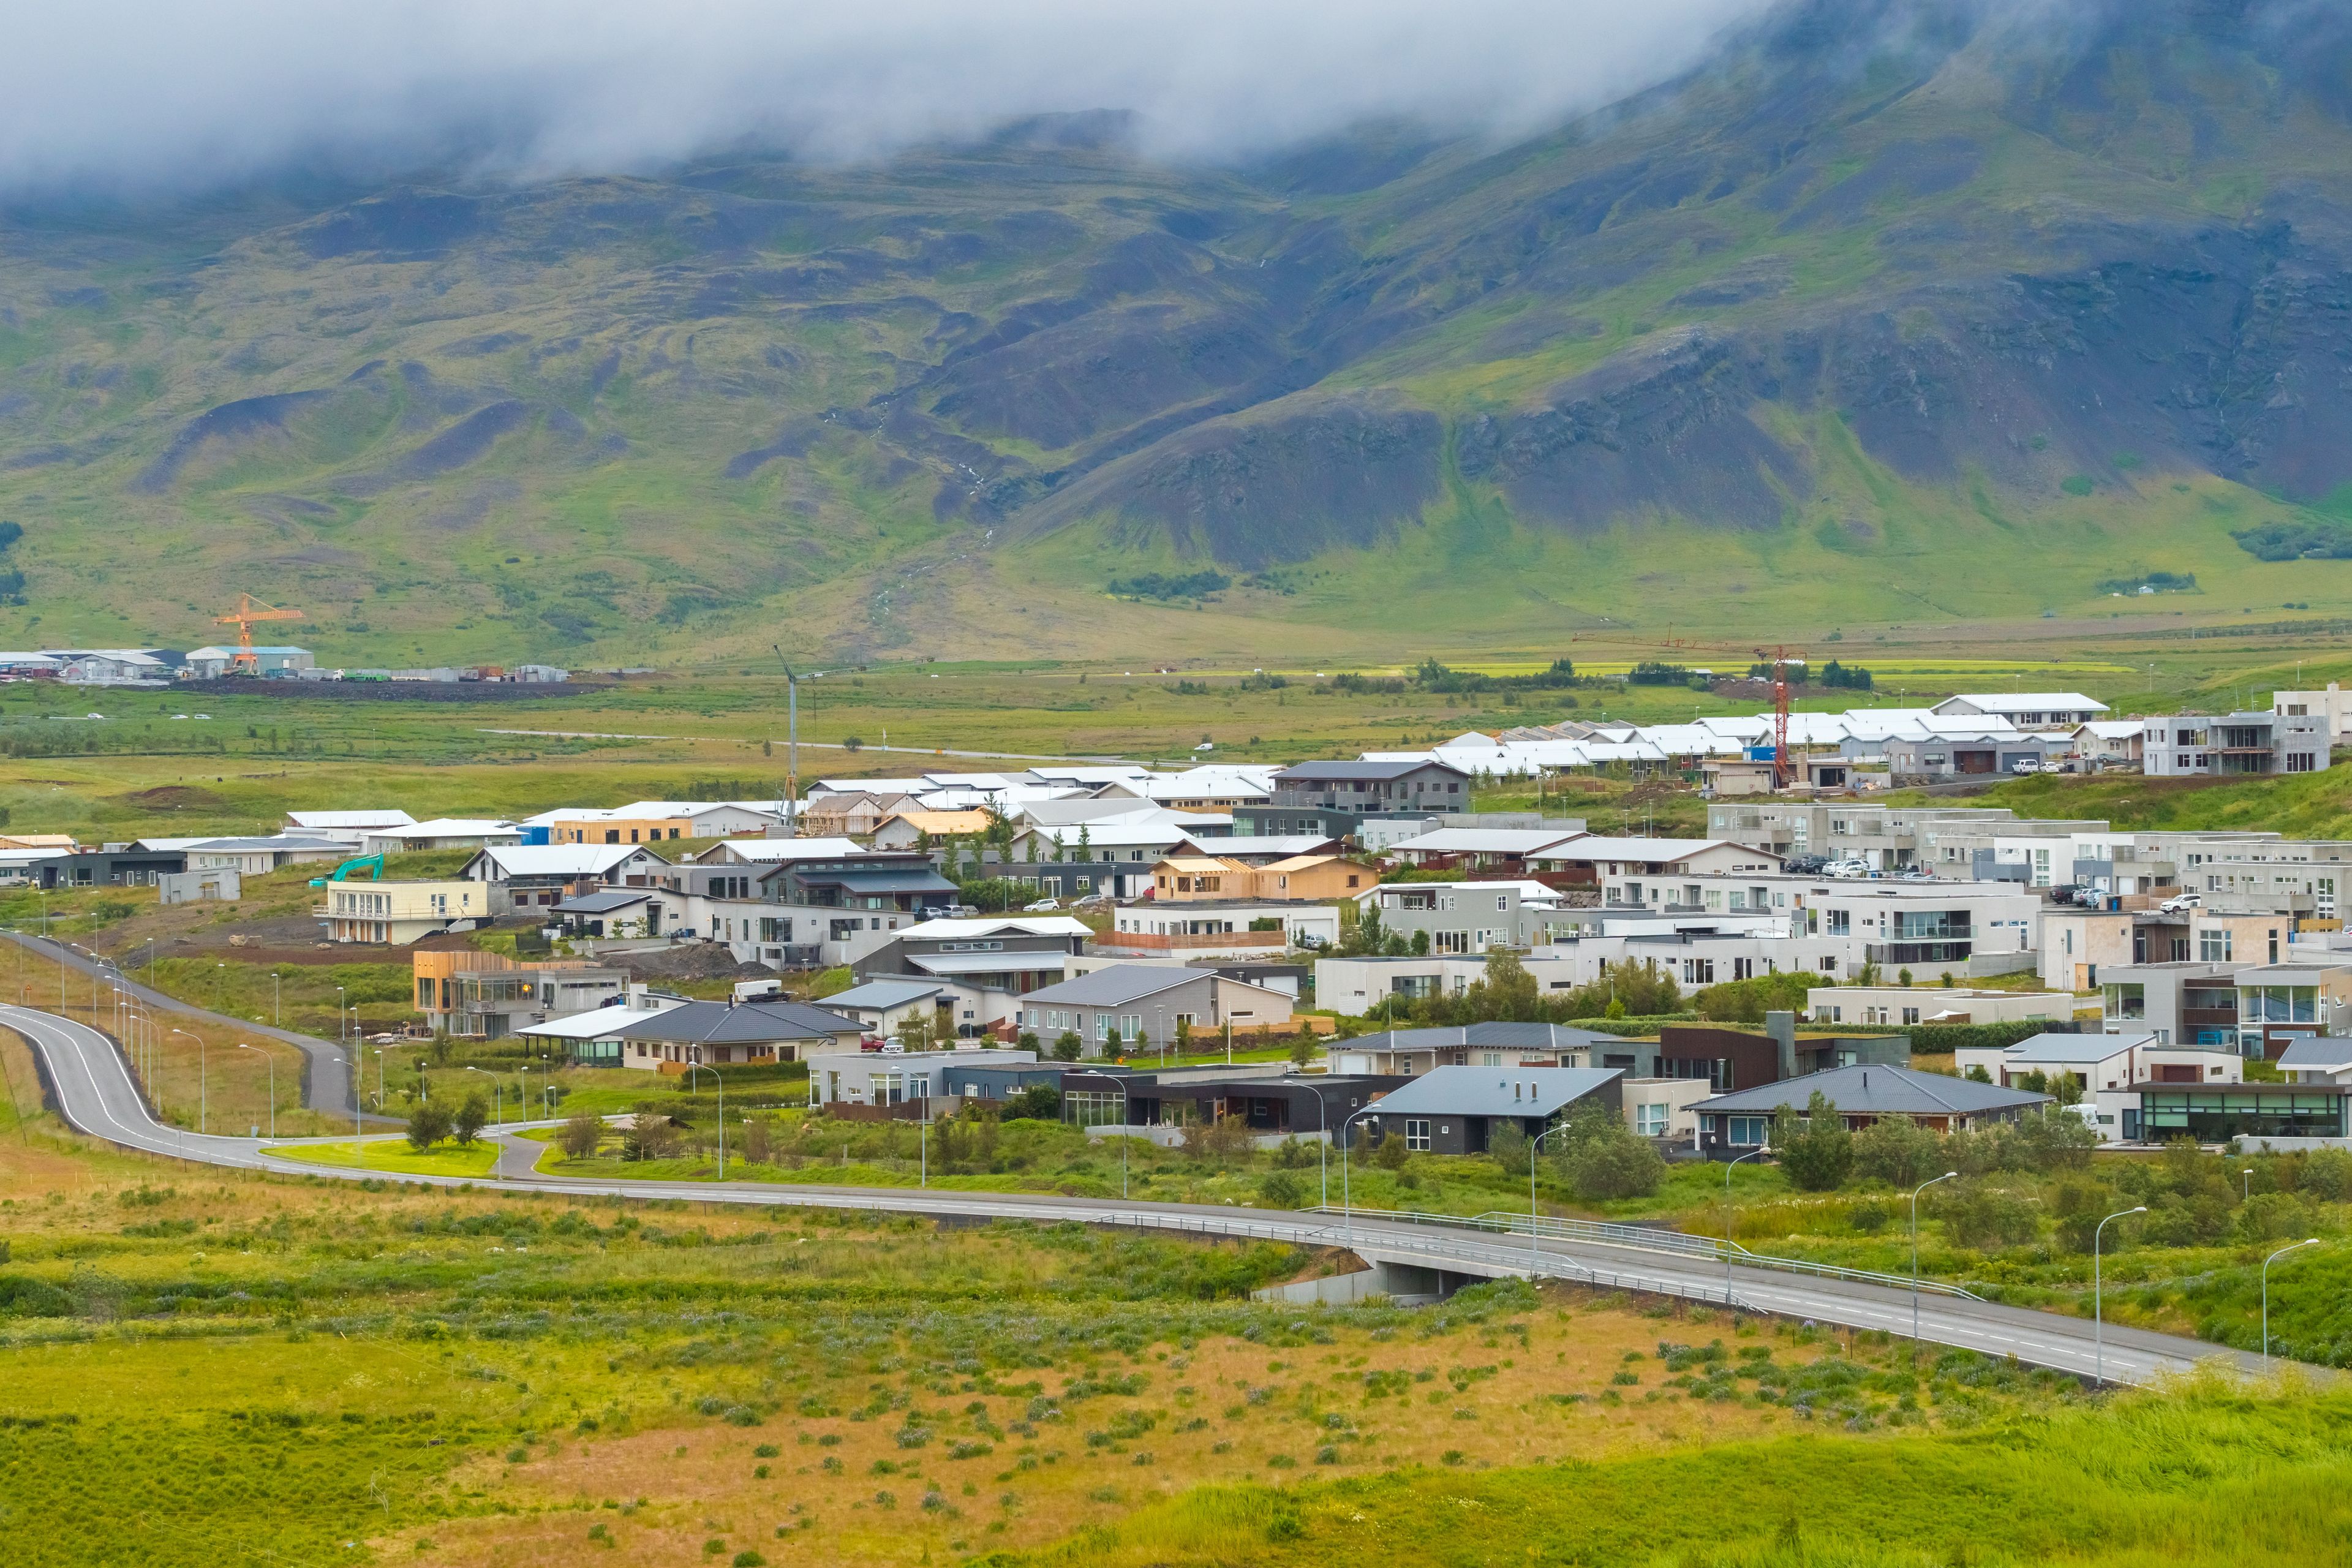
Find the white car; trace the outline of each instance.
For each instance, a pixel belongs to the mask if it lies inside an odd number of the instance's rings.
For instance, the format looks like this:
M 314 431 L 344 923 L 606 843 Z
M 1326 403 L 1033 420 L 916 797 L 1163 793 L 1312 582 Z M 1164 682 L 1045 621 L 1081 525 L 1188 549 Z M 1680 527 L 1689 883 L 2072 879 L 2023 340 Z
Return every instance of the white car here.
M 1859 860 L 1831 861 L 1823 869 L 1824 875 L 1840 879 L 1856 879 L 1866 878 L 1870 873 L 1871 868 L 1865 862 Z
M 2161 912 L 2173 913 L 2201 908 L 2201 895 L 2194 891 L 2179 895 L 2162 903 L 2159 907 Z
M 1046 899 L 1024 906 L 1024 912 L 1051 912 L 1059 909 L 1058 900 Z

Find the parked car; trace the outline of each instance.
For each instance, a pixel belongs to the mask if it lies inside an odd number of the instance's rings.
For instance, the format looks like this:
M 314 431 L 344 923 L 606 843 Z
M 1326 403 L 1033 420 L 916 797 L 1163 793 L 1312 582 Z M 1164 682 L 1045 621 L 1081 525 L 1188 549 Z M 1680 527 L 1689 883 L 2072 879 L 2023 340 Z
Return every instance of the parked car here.
M 1845 859 L 1828 863 L 1823 868 L 1825 875 L 1840 879 L 1860 879 L 1869 877 L 1871 868 L 1866 862 L 1857 859 Z
M 1024 906 L 1024 912 L 1053 912 L 1059 909 L 1059 900 L 1053 899 L 1045 899 Z
M 2165 901 L 2159 907 L 2161 912 L 2175 913 L 2201 908 L 2201 895 L 2196 892 L 2185 892 Z

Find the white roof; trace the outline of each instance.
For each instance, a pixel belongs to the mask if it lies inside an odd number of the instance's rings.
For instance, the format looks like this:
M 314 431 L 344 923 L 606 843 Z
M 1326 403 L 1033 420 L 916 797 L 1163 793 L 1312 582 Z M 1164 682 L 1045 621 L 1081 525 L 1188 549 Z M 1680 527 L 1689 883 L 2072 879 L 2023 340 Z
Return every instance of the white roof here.
M 2089 721 L 2078 726 L 2075 733 L 2088 732 L 2100 739 L 2128 739 L 2137 736 L 2143 732 L 2146 721 L 2135 719 L 2116 721 Z
M 605 1006 L 541 1024 L 516 1028 L 516 1035 L 551 1037 L 577 1041 L 601 1038 L 619 1033 L 632 1025 L 657 1016 L 664 1009 L 633 1009 L 618 1006 Z
M 425 822 L 390 825 L 370 837 L 480 837 L 520 834 L 520 829 L 514 824 L 501 819 L 471 819 L 440 818 Z
M 869 853 L 865 847 L 848 837 L 819 837 L 730 839 L 704 852 L 697 863 L 714 864 L 719 857 L 726 856 L 754 863 L 780 863 L 802 859 L 823 858 Z
M 601 874 L 637 855 L 651 854 L 641 846 L 614 845 L 575 845 L 544 846 L 507 845 L 488 847 L 480 851 L 504 877 Z
M 1016 917 L 942 918 L 919 922 L 898 931 L 900 940 L 957 940 L 1012 931 L 1025 935 L 1066 935 L 1091 937 L 1094 930 L 1082 921 L 1068 916 L 1029 916 Z
M 1668 862 L 1687 858 L 1710 848 L 1722 847 L 1761 856 L 1777 863 L 1779 857 L 1768 851 L 1717 839 L 1582 835 L 1529 858 L 1541 860 L 1610 860 Z
M 2061 710 L 2083 710 L 2099 713 L 2109 711 L 2107 705 L 2079 692 L 1958 693 L 1936 706 L 1939 713 L 1954 703 L 1966 703 L 1987 713 L 2004 714 Z
M 1201 843 L 1171 818 L 1171 814 L 1159 813 L 1160 820 L 1136 822 L 1119 821 L 1037 826 L 1026 830 L 1040 838 L 1068 848 L 1079 847 L 1082 839 L 1088 847 L 1149 847 Z M 1213 846 L 1213 838 L 1204 841 Z
M 298 827 L 325 829 L 359 829 L 398 826 L 411 824 L 414 820 L 406 811 L 394 808 L 371 810 L 288 811 L 287 818 L 290 825 Z
M 852 778 L 823 779 L 815 782 L 808 793 L 812 798 L 819 795 L 840 794 L 915 795 L 929 787 L 929 781 L 921 777 L 900 777 L 897 778 Z

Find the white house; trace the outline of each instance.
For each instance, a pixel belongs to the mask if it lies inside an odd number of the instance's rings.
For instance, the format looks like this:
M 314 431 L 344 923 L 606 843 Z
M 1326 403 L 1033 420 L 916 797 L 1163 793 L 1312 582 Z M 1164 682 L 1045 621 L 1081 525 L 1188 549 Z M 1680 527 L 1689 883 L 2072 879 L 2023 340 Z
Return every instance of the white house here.
M 1958 693 L 1933 706 L 1934 714 L 1994 717 L 2005 720 L 2018 730 L 2070 731 L 2079 725 L 2097 720 L 2112 711 L 2107 705 L 2080 692 Z
M 363 831 L 359 847 L 364 854 L 395 853 L 520 845 L 523 836 L 520 828 L 511 823 L 497 819 L 439 818 L 421 823 L 406 823 Z

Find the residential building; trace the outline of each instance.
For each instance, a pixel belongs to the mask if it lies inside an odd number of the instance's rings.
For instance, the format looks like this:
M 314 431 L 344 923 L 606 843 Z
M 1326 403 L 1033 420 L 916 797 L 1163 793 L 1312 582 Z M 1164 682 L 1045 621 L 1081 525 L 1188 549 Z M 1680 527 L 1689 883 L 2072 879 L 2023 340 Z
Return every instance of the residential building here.
M 954 1033 L 965 1038 L 1013 1027 L 1024 995 L 1066 979 L 1066 963 L 1086 952 L 1092 929 L 1069 916 L 1022 916 L 932 920 L 903 927 L 849 963 L 860 984 L 899 978 L 936 984 L 951 991 Z
M 415 820 L 405 811 L 394 808 L 343 810 L 311 810 L 288 811 L 284 832 L 299 836 L 339 840 L 356 847 L 368 833 L 406 826 Z
M 1213 900 L 1161 904 L 1155 900 L 1121 907 L 1113 912 L 1113 929 L 1097 939 L 1103 952 L 1183 959 L 1278 957 L 1291 948 L 1327 948 L 1338 945 L 1342 929 L 1340 910 L 1333 905 L 1244 900 Z
M 1530 857 L 1565 842 L 1588 836 L 1578 830 L 1489 828 L 1441 826 L 1431 831 L 1391 844 L 1388 854 L 1418 868 L 1486 873 L 1522 879 L 1528 874 Z
M 1769 1145 L 1776 1110 L 1786 1104 L 1803 1115 L 1813 1093 L 1822 1094 L 1848 1130 L 1858 1131 L 1882 1119 L 1899 1118 L 1937 1132 L 1958 1132 L 2018 1120 L 2026 1111 L 2053 1103 L 2049 1095 L 1877 1063 L 1830 1069 L 1792 1081 L 1769 1084 L 1699 1101 L 1696 1106 L 1700 1149 L 1716 1157 Z
M 796 824 L 800 833 L 810 836 L 837 836 L 860 839 L 868 838 L 887 817 L 914 804 L 911 795 L 854 791 L 841 794 L 814 795 L 799 808 Z
M 1549 939 L 1561 926 L 1563 896 L 1540 881 L 1522 880 L 1389 883 L 1369 888 L 1357 898 L 1361 919 L 1376 914 L 1382 931 L 1414 941 L 1426 932 L 1428 951 L 1439 954 L 1480 955 L 1494 948 L 1525 949 Z
M 1809 990 L 1808 1007 L 1813 1022 L 1907 1026 L 1926 1024 L 1948 1026 L 2032 1021 L 2070 1021 L 2082 1005 L 2071 991 L 2028 993 L 1975 989 L 1857 985 Z M 2093 1002 L 2086 1009 L 2095 1016 L 2098 1005 Z
M 819 1054 L 857 1050 L 864 1029 L 858 1022 L 817 1005 L 784 1001 L 763 1000 L 744 1002 L 689 1002 L 622 1028 L 623 1067 L 681 1072 L 690 1065 L 777 1064 L 799 1061 Z
M 875 826 L 870 842 L 878 849 L 929 851 L 936 841 L 960 837 L 977 839 L 987 832 L 996 819 L 988 812 L 981 810 L 939 811 L 910 807 L 897 810 Z
M 2138 1085 L 2137 1126 L 2126 1129 L 2126 1141 L 2158 1144 L 2185 1136 L 2205 1145 L 2236 1142 L 2244 1152 L 2283 1152 L 2323 1147 L 2347 1148 L 2347 1100 L 2352 1090 L 2342 1084 L 2300 1083 L 2288 1084 L 2254 1083 L 2189 1085 L 2156 1083 Z
M 2266 961 L 2284 953 L 2294 922 L 2278 916 L 2242 915 L 2198 909 L 2113 910 L 2053 905 L 2042 916 L 2039 963 L 2042 984 L 2055 989 L 2087 991 L 2099 988 L 2127 967 L 2199 963 L 2228 965 Z M 2170 1027 L 2151 1018 L 2150 1026 Z
M 1849 1034 L 1814 1027 L 1801 1028 L 1793 1012 L 1768 1012 L 1762 1027 L 1719 1024 L 1679 1024 L 1662 1026 L 1655 1039 L 1623 1039 L 1601 1047 L 1591 1065 L 1620 1067 L 1639 1077 L 1706 1079 L 1718 1093 L 1748 1089 L 1858 1065 L 1908 1066 L 1909 1037 L 1897 1034 Z
M 781 831 L 783 820 L 781 805 L 765 803 L 642 801 L 612 809 L 561 809 L 532 819 L 532 825 L 546 826 L 551 845 L 623 845 L 668 840 L 762 837 Z
M 2288 1082 L 2307 1085 L 2352 1085 L 2352 1037 L 2322 1036 L 2302 1038 L 2290 1043 L 2274 1063 Z
M 2352 733 L 2352 692 L 2346 691 L 2338 682 L 2330 681 L 2325 689 L 2273 691 L 2271 712 L 2281 718 L 2312 718 L 2324 721 L 2326 731 L 2331 737 Z
M 1526 858 L 1528 869 L 1556 887 L 1601 887 L 1612 878 L 1777 874 L 1781 870 L 1780 858 L 1769 851 L 1727 840 L 1583 835 L 1530 853 Z
M 1942 700 L 1929 710 L 1937 716 L 1999 717 L 2021 731 L 2054 731 L 2071 732 L 2076 726 L 2101 719 L 2110 711 L 2109 706 L 2078 692 L 2044 692 L 2037 693 L 1963 693 Z
M 1621 1088 L 1624 1122 L 1636 1135 L 1661 1142 L 1695 1147 L 1698 1125 L 1695 1106 L 1716 1092 L 1706 1080 L 1692 1079 L 1628 1078 Z
M 424 881 L 336 880 L 327 883 L 325 905 L 319 909 L 327 939 L 332 942 L 406 945 L 430 935 L 473 930 L 488 923 L 499 912 L 499 888 L 481 882 L 457 879 Z
M 1282 902 L 1352 899 L 1378 883 L 1380 874 L 1370 865 L 1334 855 L 1307 855 L 1278 859 L 1263 866 L 1253 866 L 1237 859 L 1213 856 L 1173 856 L 1155 865 L 1150 897 L 1155 903 L 1236 899 Z
M 1239 1120 L 1263 1146 L 1294 1137 L 1311 1143 L 1336 1141 L 1349 1120 L 1406 1080 L 1392 1077 L 1299 1074 L 1278 1063 L 1148 1069 L 1110 1066 L 1073 1069 L 1062 1077 L 1064 1121 L 1089 1129 L 1142 1128 L 1212 1124 L 1230 1118 Z
M 2113 1037 L 2146 1035 L 2165 1047 L 2210 1047 L 2237 1051 L 2239 1015 L 2236 976 L 2242 964 L 2219 962 L 2157 962 L 2102 967 L 2097 978 L 2102 998 L 2102 1033 Z
M 1181 1032 L 1205 1035 L 1221 1031 L 1228 1022 L 1247 1028 L 1289 1021 L 1293 1000 L 1278 991 L 1230 979 L 1212 972 L 1157 964 L 1123 963 L 1028 993 L 1022 999 L 1018 1025 L 1048 1044 L 1066 1032 L 1076 1032 L 1087 1057 L 1105 1055 L 1114 1031 L 1123 1043 L 1172 1046 Z
M 1255 868 L 1264 868 L 1280 861 L 1310 857 L 1344 857 L 1347 844 L 1340 838 L 1310 834 L 1296 835 L 1257 835 L 1246 838 L 1228 834 L 1208 838 L 1216 858 Z
M 1496 1068 L 1437 1067 L 1381 1097 L 1362 1118 L 1369 1142 L 1378 1142 L 1392 1133 L 1400 1137 L 1409 1152 L 1451 1154 L 1479 1154 L 1491 1147 L 1496 1131 L 1507 1127 L 1532 1140 L 1580 1100 L 1591 1100 L 1604 1106 L 1612 1116 L 1622 1116 L 1623 1071 L 1612 1069 L 1545 1067 Z
M 76 849 L 62 853 L 35 847 L 20 850 L 10 880 L 29 882 L 45 889 L 105 886 L 154 886 L 162 878 L 183 872 L 190 863 L 187 850 L 134 846 L 100 849 Z M 200 868 L 203 875 L 238 879 L 239 866 Z
M 2240 970 L 2236 974 L 2238 1048 L 2244 1056 L 2275 1058 L 2294 1040 L 2318 1035 L 2352 1034 L 2352 954 L 2344 954 L 2334 963 L 2277 963 Z
M 1792 936 L 1785 928 L 1762 935 L 1739 929 L 1741 922 L 1725 921 L 1725 929 L 1662 930 L 1621 935 L 1558 935 L 1529 951 L 1528 966 L 1549 989 L 1565 989 L 1602 980 L 1607 971 L 1631 963 L 1673 979 L 1686 991 L 1775 973 L 1812 973 L 1833 979 L 1860 973 L 1873 944 L 1864 934 Z
M 609 1068 L 622 1067 L 625 1052 L 624 1031 L 665 1008 L 684 1005 L 685 998 L 651 994 L 633 985 L 625 1003 L 617 1002 L 577 1014 L 519 1026 L 513 1033 L 529 1043 L 540 1045 L 571 1066 Z
M 1442 1067 L 1505 1068 L 1573 1066 L 1580 1053 L 1615 1046 L 1617 1037 L 1562 1026 L 1539 1023 L 1491 1022 L 1455 1026 L 1394 1029 L 1331 1042 L 1326 1049 L 1333 1073 L 1412 1079 Z
M 1010 882 L 1024 895 L 1020 900 L 1141 898 L 1151 889 L 1155 867 L 1130 863 L 1120 865 L 1081 860 L 1056 861 L 994 861 L 982 864 L 983 875 Z
M 433 1032 L 474 1038 L 496 1038 L 534 1026 L 620 1003 L 627 994 L 627 973 L 579 960 L 523 962 L 469 948 L 416 950 L 411 954 L 417 1008 Z
M 1286 767 L 1273 776 L 1271 806 L 1276 809 L 1317 808 L 1352 816 L 1408 811 L 1441 815 L 1463 811 L 1469 806 L 1469 773 L 1443 763 L 1424 760 L 1366 761 L 1311 761 Z M 1329 832 L 1320 823 L 1311 826 L 1281 828 L 1286 832 Z
M 2095 720 L 2077 726 L 2069 738 L 2072 757 L 2086 771 L 2095 768 L 2140 766 L 2145 757 L 2145 723 L 2139 720 Z
M 2034 945 L 2043 900 L 2034 893 L 2011 883 L 1801 878 L 1752 873 L 1745 876 L 1702 875 L 1681 878 L 1617 874 L 1603 879 L 1601 912 L 1640 908 L 1670 914 L 1735 916 L 1766 910 L 1786 915 L 1792 937 L 1864 937 L 1864 960 L 1893 973 L 1906 968 L 1923 975 L 1980 976 L 2035 966 Z
M 2144 772 L 2152 777 L 2263 775 L 2322 772 L 2330 766 L 2331 731 L 2322 715 L 2285 716 L 2264 712 L 2234 712 L 2220 715 L 2185 713 L 2147 719 L 2144 722 Z
M 502 820 L 443 818 L 421 823 L 407 823 L 368 829 L 361 834 L 360 853 L 371 855 L 521 845 L 523 834 L 520 826 Z
M 1257 837 L 1320 837 L 1344 840 L 1352 839 L 1369 848 L 1376 847 L 1365 836 L 1379 831 L 1389 840 L 1413 835 L 1394 831 L 1401 825 L 1412 826 L 1414 833 L 1426 830 L 1423 825 L 1433 825 L 1433 813 L 1361 814 L 1318 805 L 1242 805 L 1232 807 L 1233 837 L 1243 839 Z
M 568 897 L 547 911 L 569 937 L 594 940 L 654 938 L 663 933 L 664 903 L 659 894 L 643 889 L 604 889 Z
M 2004 1047 L 1963 1049 L 1956 1053 L 1956 1070 L 1964 1075 L 1981 1068 L 1994 1084 L 2016 1088 L 2028 1074 L 2040 1074 L 2046 1079 L 2061 1073 L 2072 1075 L 2087 1092 L 2127 1091 L 2145 1082 L 2179 1083 L 2242 1082 L 2243 1059 L 2232 1049 L 2210 1049 L 2168 1045 L 2150 1032 L 2129 1032 L 2121 1034 L 2042 1034 Z
M 351 846 L 341 842 L 306 837 L 268 836 L 208 839 L 193 846 L 185 851 L 186 868 L 195 870 L 236 870 L 242 876 L 258 876 L 296 865 L 342 860 L 351 857 Z
M 646 879 L 667 868 L 667 864 L 644 847 L 595 845 L 488 847 L 473 856 L 457 873 L 463 879 L 497 884 L 507 889 L 511 905 L 518 910 L 536 907 L 550 910 L 565 899 L 606 888 L 646 884 Z
M 840 1051 L 818 1050 L 810 1055 L 809 1104 L 837 1114 L 849 1108 L 869 1108 L 887 1111 L 903 1108 L 908 1116 L 925 1120 L 952 1111 L 952 1105 L 934 1107 L 934 1100 L 968 1099 L 954 1076 L 974 1070 L 1042 1069 L 1036 1051 L 1010 1048 L 958 1048 L 950 1051 L 908 1052 L 861 1051 L 853 1047 Z
M 1153 865 L 1172 856 L 1212 853 L 1198 828 L 1181 825 L 1171 814 L 1160 813 L 1148 818 L 1131 817 L 1098 822 L 1034 826 L 1015 831 L 1004 854 L 1007 859 Z
M 936 1039 L 954 1037 L 956 990 L 938 980 L 917 977 L 878 977 L 822 999 L 824 1008 L 858 1021 L 867 1036 L 877 1038 L 894 1038 L 911 1022 L 919 1022 L 932 1028 Z

